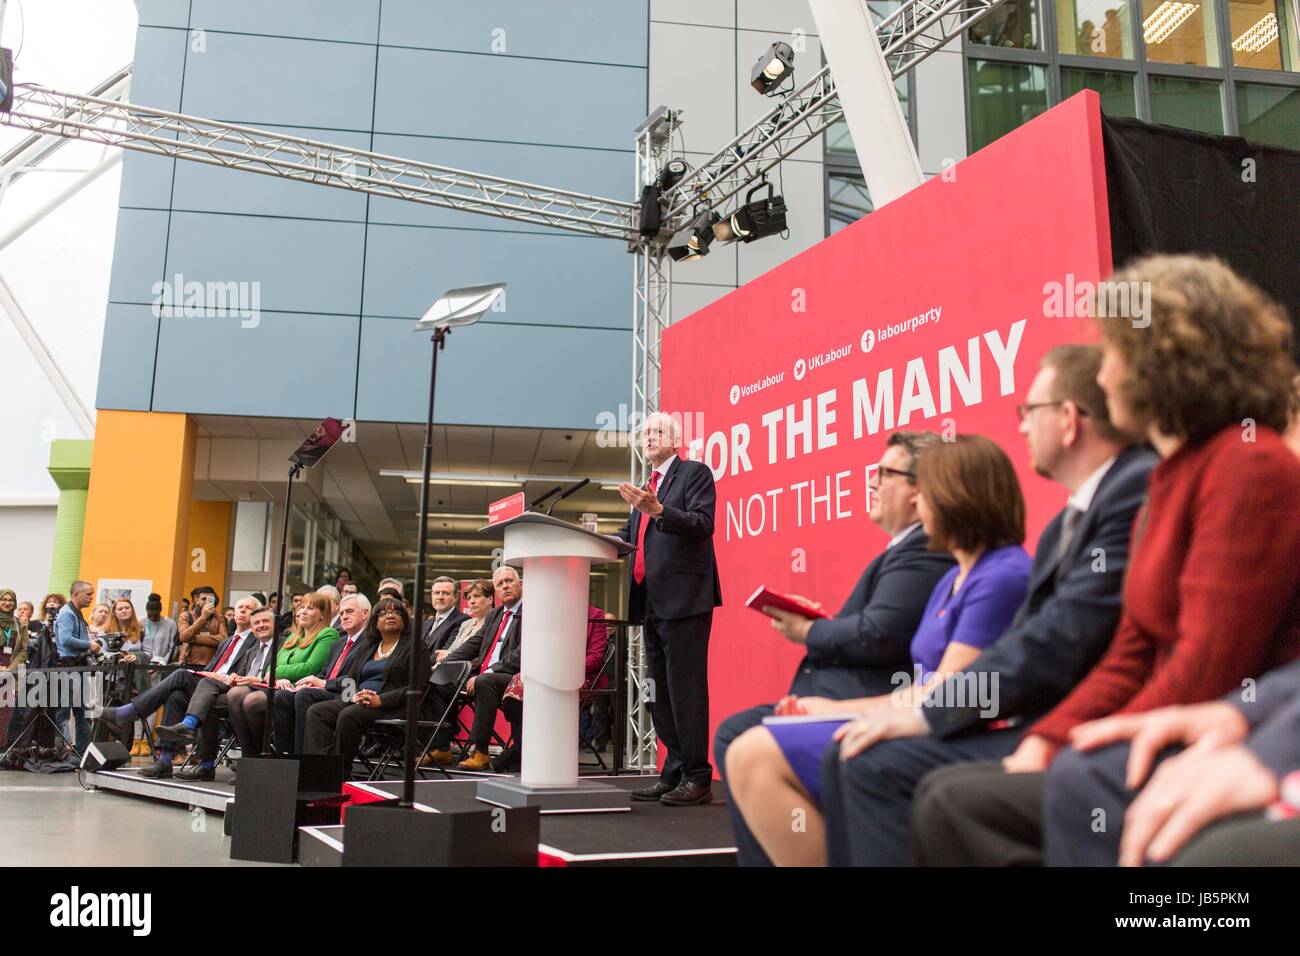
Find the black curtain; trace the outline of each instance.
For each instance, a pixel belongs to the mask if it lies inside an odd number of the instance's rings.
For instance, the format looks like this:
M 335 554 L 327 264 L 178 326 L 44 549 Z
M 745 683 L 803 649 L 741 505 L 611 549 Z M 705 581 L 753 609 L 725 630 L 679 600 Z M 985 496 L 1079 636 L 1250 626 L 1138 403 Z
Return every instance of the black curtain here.
M 1294 325 L 1300 318 L 1300 152 L 1252 143 L 1237 137 L 1214 136 L 1126 119 L 1102 116 L 1113 262 L 1117 268 L 1136 256 L 1149 253 L 1199 253 L 1216 255 L 1256 283 L 1286 308 Z

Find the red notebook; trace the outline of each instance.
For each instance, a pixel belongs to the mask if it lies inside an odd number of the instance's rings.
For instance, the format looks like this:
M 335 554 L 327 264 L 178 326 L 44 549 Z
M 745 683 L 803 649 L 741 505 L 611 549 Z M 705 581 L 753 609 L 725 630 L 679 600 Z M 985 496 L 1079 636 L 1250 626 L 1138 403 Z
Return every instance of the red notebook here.
M 824 609 L 818 608 L 794 596 L 770 590 L 764 586 L 760 586 L 749 598 L 746 602 L 746 606 L 764 614 L 763 607 L 773 607 L 808 618 L 827 618 L 831 616 Z

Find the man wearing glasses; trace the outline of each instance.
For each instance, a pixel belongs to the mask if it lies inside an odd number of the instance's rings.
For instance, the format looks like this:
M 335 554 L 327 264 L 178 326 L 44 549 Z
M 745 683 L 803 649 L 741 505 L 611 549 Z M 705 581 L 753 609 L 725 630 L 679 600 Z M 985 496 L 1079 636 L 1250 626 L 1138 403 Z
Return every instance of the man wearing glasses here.
M 818 697 L 838 700 L 887 694 L 895 688 L 891 675 L 911 670 L 910 644 L 933 588 L 954 563 L 949 553 L 928 551 L 929 542 L 917 513 L 916 463 L 923 450 L 940 440 L 931 432 L 901 431 L 889 435 L 886 451 L 870 477 L 871 503 L 869 517 L 890 539 L 884 551 L 869 564 L 837 616 L 818 620 L 772 608 L 773 627 L 783 638 L 806 648 L 806 655 L 797 670 L 788 693 L 802 697 Z M 724 772 L 726 750 L 734 739 L 774 712 L 774 704 L 764 704 L 733 715 L 719 726 L 714 743 L 715 765 Z M 767 856 L 748 830 L 741 815 L 729 804 L 738 850 L 738 865 L 766 865 Z

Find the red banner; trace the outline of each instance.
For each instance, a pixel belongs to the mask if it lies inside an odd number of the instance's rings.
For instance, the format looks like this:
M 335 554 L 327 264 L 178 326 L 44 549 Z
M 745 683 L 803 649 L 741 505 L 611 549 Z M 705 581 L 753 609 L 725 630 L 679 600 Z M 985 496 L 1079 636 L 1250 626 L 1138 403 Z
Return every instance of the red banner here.
M 1015 412 L 1046 351 L 1056 344 L 1092 338 L 1082 315 L 1083 293 L 1111 270 L 1099 99 L 1085 91 L 919 187 L 665 331 L 661 407 L 682 417 L 687 454 L 710 465 L 717 480 L 716 544 L 725 604 L 714 616 L 710 667 L 711 727 L 735 711 L 782 696 L 802 655 L 742 604 L 758 585 L 810 597 L 836 611 L 887 539 L 867 518 L 869 473 L 894 429 L 928 429 L 946 436 L 976 432 L 999 442 L 1018 468 L 1029 509 L 1029 547 L 1066 498 L 1062 488 L 1032 472 Z

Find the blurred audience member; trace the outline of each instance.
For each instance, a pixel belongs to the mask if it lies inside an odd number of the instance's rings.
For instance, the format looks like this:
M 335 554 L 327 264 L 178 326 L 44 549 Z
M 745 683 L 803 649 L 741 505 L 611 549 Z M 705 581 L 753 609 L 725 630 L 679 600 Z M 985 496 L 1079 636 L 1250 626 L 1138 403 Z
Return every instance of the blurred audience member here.
M 1066 749 L 1075 726 L 1114 714 L 1133 714 L 1217 698 L 1300 654 L 1300 572 L 1292 558 L 1300 549 L 1300 464 L 1278 436 L 1287 426 L 1295 369 L 1289 355 L 1292 328 L 1281 309 L 1218 260 L 1186 256 L 1156 256 L 1137 261 L 1111 278 L 1124 287 L 1151 289 L 1151 307 L 1143 324 L 1122 316 L 1098 315 L 1104 357 L 1099 375 L 1113 423 L 1127 431 L 1146 434 L 1162 459 L 1150 478 L 1148 504 L 1136 519 L 1120 622 L 1112 643 L 1100 662 L 1063 701 L 1033 726 L 1015 752 L 1000 764 L 973 764 L 940 769 L 929 775 L 918 794 L 913 848 L 920 863 L 1031 864 L 1042 862 L 1044 800 L 1051 766 L 1053 786 L 1068 789 L 1098 775 L 1122 781 L 1129 747 L 1122 743 L 1091 753 Z M 1097 841 L 1092 817 L 1072 809 L 1053 816 L 1054 843 Z M 1125 804 L 1134 795 L 1121 787 Z

